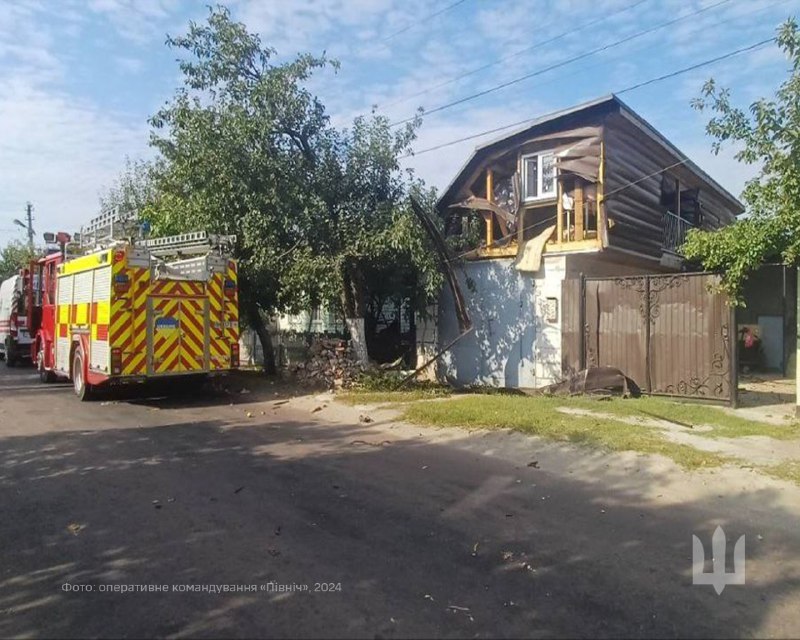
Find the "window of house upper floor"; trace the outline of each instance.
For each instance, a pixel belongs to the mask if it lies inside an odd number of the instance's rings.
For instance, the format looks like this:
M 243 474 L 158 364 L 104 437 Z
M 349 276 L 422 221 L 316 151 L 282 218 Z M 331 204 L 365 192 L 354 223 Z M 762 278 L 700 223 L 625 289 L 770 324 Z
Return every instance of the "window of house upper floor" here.
M 529 154 L 521 156 L 522 195 L 525 202 L 550 199 L 556 197 L 556 163 L 554 153 L 550 151 L 541 151 L 534 154 Z

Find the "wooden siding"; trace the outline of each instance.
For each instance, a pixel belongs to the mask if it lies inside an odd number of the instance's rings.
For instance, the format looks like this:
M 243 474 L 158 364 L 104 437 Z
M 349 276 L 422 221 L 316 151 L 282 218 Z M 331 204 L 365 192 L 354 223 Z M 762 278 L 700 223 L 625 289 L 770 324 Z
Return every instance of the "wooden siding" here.
M 605 191 L 608 195 L 605 201 L 606 215 L 612 225 L 608 232 L 608 246 L 644 254 L 657 260 L 662 257 L 664 207 L 660 203 L 662 174 L 681 180 L 681 189 L 699 188 L 703 215 L 703 228 L 716 229 L 732 221 L 736 214 L 723 199 L 692 171 L 683 164 L 664 172 L 664 168 L 679 162 L 682 158 L 664 148 L 618 112 L 607 117 L 604 130 L 606 174 Z

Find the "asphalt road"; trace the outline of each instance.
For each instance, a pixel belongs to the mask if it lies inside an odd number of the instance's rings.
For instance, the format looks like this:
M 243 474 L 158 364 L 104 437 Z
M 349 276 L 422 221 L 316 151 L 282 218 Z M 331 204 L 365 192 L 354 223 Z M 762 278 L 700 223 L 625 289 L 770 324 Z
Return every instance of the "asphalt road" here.
M 301 400 L 278 406 L 266 389 L 235 395 L 198 389 L 197 398 L 134 398 L 79 404 L 68 385 L 41 386 L 31 370 L 7 370 L 0 364 L 0 636 L 5 637 L 597 637 L 635 636 L 662 637 L 799 636 L 800 532 L 785 489 L 764 485 L 735 486 L 724 474 L 706 476 L 700 493 L 687 490 L 695 480 L 639 466 L 636 456 L 616 457 L 572 451 L 516 436 L 444 435 L 381 423 L 359 424 L 358 418 L 327 418 L 330 407 L 313 414 Z M 715 524 L 722 524 L 730 539 L 747 533 L 747 585 L 727 587 L 719 597 L 711 587 L 691 585 L 692 532 L 708 540 Z M 139 591 L 140 585 L 166 587 L 166 591 Z

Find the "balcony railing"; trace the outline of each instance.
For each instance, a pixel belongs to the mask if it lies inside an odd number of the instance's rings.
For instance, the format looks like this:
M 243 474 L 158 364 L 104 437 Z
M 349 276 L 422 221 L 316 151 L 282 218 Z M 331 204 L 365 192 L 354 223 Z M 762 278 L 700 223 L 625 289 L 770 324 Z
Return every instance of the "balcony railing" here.
M 677 254 L 679 249 L 685 241 L 687 232 L 695 226 L 686 220 L 667 210 L 663 217 L 663 239 L 662 246 L 663 250 Z

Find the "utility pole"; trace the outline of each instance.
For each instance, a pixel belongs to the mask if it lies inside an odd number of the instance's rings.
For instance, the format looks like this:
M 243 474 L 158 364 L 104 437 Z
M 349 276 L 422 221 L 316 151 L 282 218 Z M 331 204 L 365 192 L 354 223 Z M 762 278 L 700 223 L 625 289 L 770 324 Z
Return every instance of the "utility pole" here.
M 33 217 L 32 213 L 33 207 L 32 203 L 28 202 L 26 206 L 27 231 L 29 248 L 32 252 L 34 248 L 34 237 L 35 235 L 33 227 Z
M 29 201 L 26 205 L 26 218 L 27 224 L 18 219 L 14 219 L 14 223 L 18 226 L 25 228 L 27 233 L 29 249 L 32 251 L 34 250 L 34 239 L 35 233 L 33 227 L 33 214 L 32 216 L 33 206 Z

